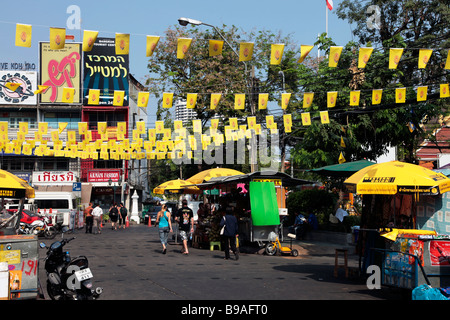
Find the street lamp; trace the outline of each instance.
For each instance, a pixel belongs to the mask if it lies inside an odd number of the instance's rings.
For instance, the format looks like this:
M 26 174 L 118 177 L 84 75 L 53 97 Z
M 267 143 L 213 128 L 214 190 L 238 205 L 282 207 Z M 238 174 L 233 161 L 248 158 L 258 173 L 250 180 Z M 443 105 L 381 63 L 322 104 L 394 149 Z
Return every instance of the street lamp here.
M 116 184 L 111 180 L 113 179 L 109 178 L 108 183 L 109 186 L 113 186 L 113 204 L 115 204 L 115 196 Z M 118 179 L 117 183 L 120 188 L 121 185 L 121 181 L 119 180 Z

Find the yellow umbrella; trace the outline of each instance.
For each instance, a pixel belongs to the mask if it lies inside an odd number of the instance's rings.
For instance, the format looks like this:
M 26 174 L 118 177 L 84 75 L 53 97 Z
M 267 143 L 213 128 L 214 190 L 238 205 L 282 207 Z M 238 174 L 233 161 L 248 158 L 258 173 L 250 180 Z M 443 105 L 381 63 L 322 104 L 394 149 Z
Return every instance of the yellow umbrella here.
M 362 169 L 354 174 L 344 181 L 344 185 L 349 192 L 363 194 L 393 195 L 398 193 L 403 194 L 437 195 L 450 191 L 450 179 L 442 174 L 417 165 L 396 161 L 384 162 L 386 163 L 375 164 Z
M 35 196 L 34 189 L 24 180 L 9 172 L 4 170 L 0 170 L 0 197 L 11 198 L 34 198 Z
M 153 193 L 158 194 L 163 194 L 167 192 L 170 193 L 187 193 L 191 194 L 195 193 L 199 193 L 201 192 L 198 187 L 195 186 L 191 183 L 184 180 L 178 179 L 176 180 L 171 180 L 163 183 L 153 189 Z
M 206 170 L 200 172 L 186 180 L 187 181 L 193 184 L 199 184 L 205 181 L 209 181 L 211 178 L 218 177 L 230 176 L 239 175 L 244 175 L 244 173 L 233 169 L 223 168 L 215 168 Z

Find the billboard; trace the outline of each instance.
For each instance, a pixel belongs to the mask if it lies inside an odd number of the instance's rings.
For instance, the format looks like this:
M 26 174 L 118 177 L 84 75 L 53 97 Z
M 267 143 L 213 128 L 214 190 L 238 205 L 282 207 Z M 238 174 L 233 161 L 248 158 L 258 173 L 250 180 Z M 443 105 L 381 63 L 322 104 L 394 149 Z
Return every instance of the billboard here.
M 63 87 L 71 88 L 75 88 L 73 103 L 81 103 L 80 95 L 81 87 L 81 55 L 82 51 L 81 43 L 66 43 L 64 49 L 54 50 L 50 49 L 50 44 L 45 42 L 40 42 L 39 53 L 40 51 L 40 85 L 48 85 L 49 87 L 45 92 L 41 94 L 41 103 L 61 103 Z
M 37 88 L 37 72 L 25 71 L 0 71 L 0 104 L 8 104 L 31 105 L 36 105 L 37 103 L 36 94 L 35 96 L 34 92 Z M 4 85 L 10 82 L 14 83 L 18 83 L 21 85 L 14 91 L 9 89 Z
M 113 106 L 114 90 L 121 90 L 125 92 L 123 106 L 129 106 L 129 85 L 128 81 L 129 63 L 129 55 L 116 55 L 115 50 L 115 38 L 97 38 L 91 51 L 84 53 L 84 60 L 83 103 L 86 107 L 88 104 L 89 89 L 100 89 L 100 93 L 99 106 Z

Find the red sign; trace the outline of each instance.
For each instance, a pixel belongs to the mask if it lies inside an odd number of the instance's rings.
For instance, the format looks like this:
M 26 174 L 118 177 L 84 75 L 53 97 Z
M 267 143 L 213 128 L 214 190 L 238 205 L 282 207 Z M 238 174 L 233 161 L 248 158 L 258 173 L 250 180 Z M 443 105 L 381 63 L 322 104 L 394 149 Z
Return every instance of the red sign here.
M 445 241 L 443 240 L 441 241 L 434 240 L 430 242 L 430 253 L 431 265 L 434 266 L 450 266 L 450 241 Z
M 110 178 L 113 182 L 118 182 L 120 178 L 120 170 L 92 170 L 88 171 L 88 182 L 108 182 Z

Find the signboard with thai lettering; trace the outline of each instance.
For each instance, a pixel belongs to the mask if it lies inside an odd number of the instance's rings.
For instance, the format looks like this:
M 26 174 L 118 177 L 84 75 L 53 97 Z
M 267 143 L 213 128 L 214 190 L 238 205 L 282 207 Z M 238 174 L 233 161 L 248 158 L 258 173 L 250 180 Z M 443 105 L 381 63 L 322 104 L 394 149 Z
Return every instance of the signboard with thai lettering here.
M 88 182 L 108 182 L 110 178 L 112 182 L 117 182 L 120 180 L 121 176 L 121 171 L 119 170 L 89 170 L 88 173 Z
M 77 181 L 76 174 L 71 171 L 34 171 L 32 178 L 33 184 L 71 184 Z

